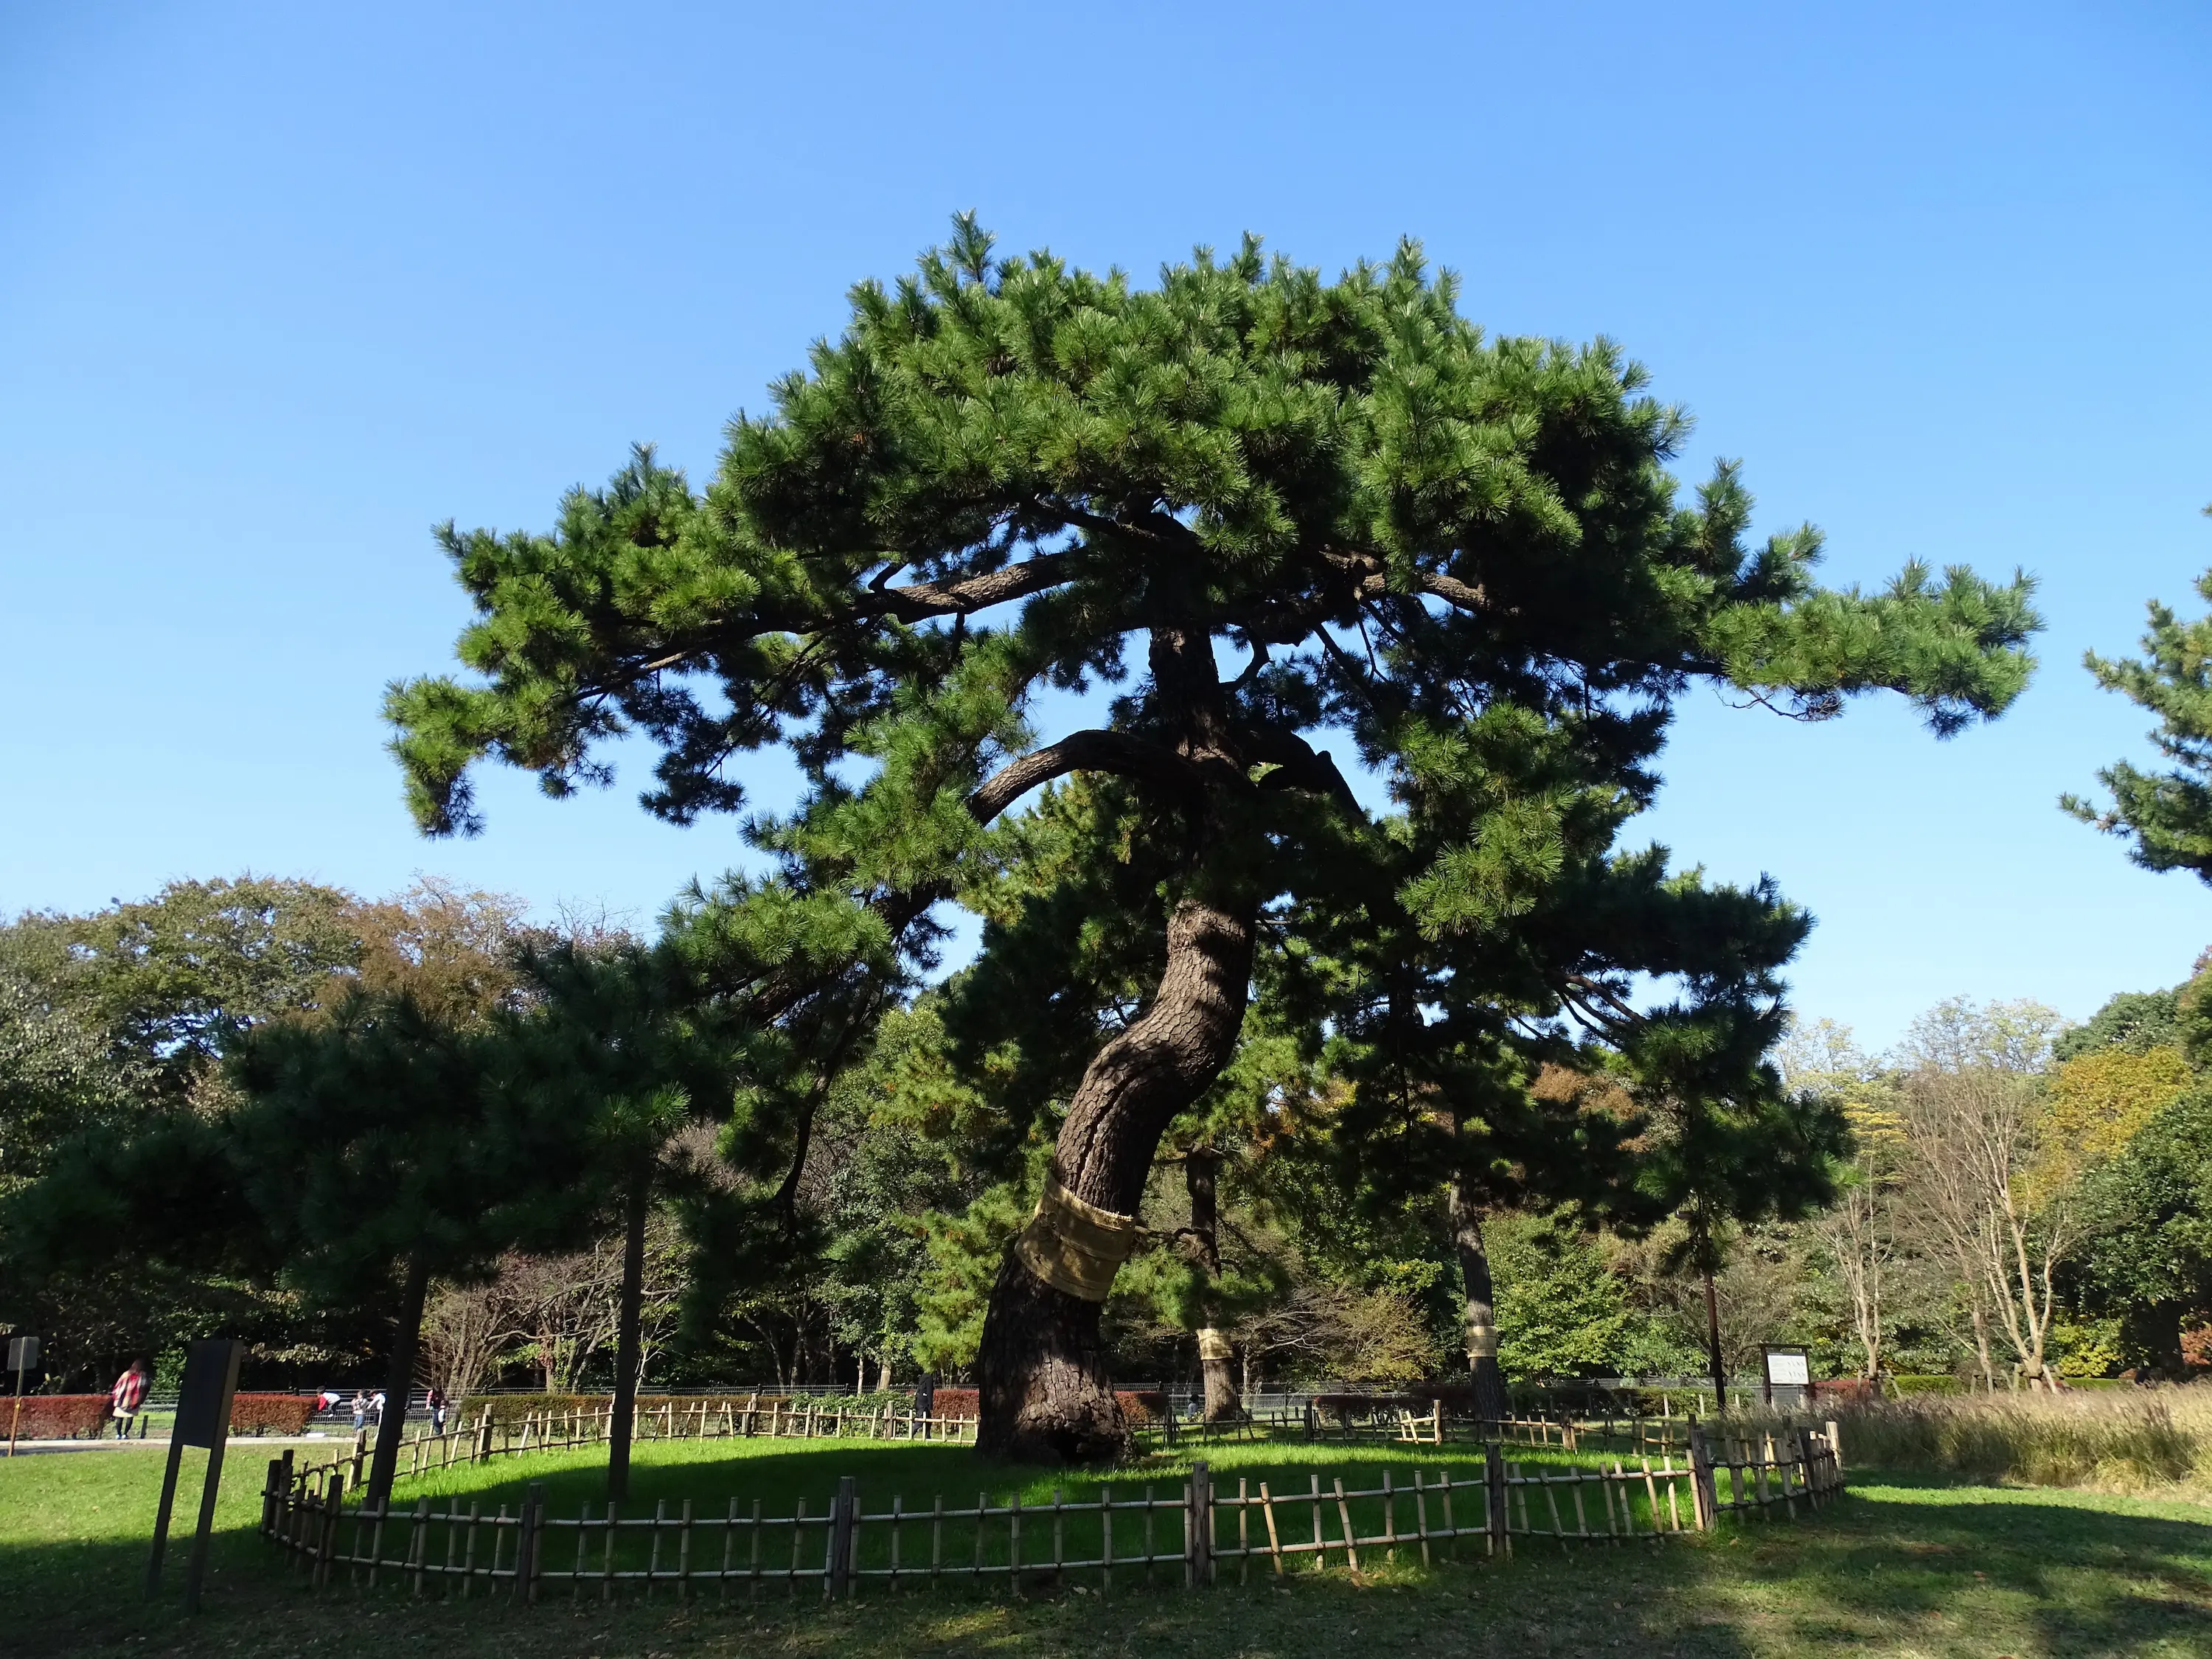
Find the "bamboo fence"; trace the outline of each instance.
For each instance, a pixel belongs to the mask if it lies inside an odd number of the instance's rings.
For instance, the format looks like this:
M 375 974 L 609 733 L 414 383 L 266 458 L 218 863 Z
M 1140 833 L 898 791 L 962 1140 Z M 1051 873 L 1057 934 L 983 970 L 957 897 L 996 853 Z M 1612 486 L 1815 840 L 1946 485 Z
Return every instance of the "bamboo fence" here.
M 1303 1492 L 1240 1476 L 1232 1492 L 1199 1462 L 1178 1493 L 1102 1485 L 1085 1498 L 948 1504 L 939 1493 L 923 1508 L 894 1494 L 887 1509 L 868 1510 L 848 1476 L 819 1512 L 798 1498 L 788 1515 L 765 1515 L 762 1500 L 732 1498 L 720 1515 L 658 1502 L 649 1515 L 585 1502 L 574 1516 L 551 1515 L 541 1484 L 488 1513 L 479 1499 L 347 1505 L 347 1460 L 295 1471 L 290 1452 L 269 1462 L 260 1530 L 318 1584 L 407 1583 L 414 1594 L 497 1595 L 532 1602 L 565 1587 L 570 1598 L 763 1591 L 835 1598 L 963 1584 L 1048 1589 L 1094 1583 L 1099 1594 L 1164 1579 L 1189 1588 L 1264 1576 L 1510 1554 L 1516 1541 L 1620 1547 L 1713 1529 L 1723 1515 L 1796 1518 L 1829 1503 L 1845 1484 L 1832 1426 L 1709 1441 L 1693 1421 L 1686 1427 L 1684 1455 L 1601 1457 L 1597 1467 L 1528 1468 L 1490 1440 L 1480 1471 L 1413 1471 L 1408 1486 L 1384 1469 L 1379 1486 L 1351 1488 L 1310 1473 Z M 882 1437 L 922 1438 L 912 1425 L 893 1434 L 875 1413 Z

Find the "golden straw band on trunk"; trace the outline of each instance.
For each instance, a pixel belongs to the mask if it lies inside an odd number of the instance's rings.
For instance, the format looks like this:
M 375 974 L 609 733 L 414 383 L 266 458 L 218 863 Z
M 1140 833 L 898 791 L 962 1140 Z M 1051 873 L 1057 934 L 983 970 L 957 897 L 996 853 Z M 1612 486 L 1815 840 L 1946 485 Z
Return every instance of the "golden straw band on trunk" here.
M 1470 1324 L 1465 1328 L 1467 1353 L 1470 1359 L 1495 1357 L 1498 1352 L 1498 1334 L 1494 1326 Z
M 1217 1328 L 1201 1328 L 1197 1333 L 1198 1353 L 1201 1361 L 1229 1359 L 1232 1358 L 1232 1345 L 1229 1337 Z
M 1104 1210 L 1069 1194 L 1054 1181 L 1048 1180 L 1032 1218 L 1015 1240 L 1015 1253 L 1030 1273 L 1058 1291 L 1086 1301 L 1104 1302 L 1121 1264 L 1133 1251 L 1140 1231 L 1136 1218 Z

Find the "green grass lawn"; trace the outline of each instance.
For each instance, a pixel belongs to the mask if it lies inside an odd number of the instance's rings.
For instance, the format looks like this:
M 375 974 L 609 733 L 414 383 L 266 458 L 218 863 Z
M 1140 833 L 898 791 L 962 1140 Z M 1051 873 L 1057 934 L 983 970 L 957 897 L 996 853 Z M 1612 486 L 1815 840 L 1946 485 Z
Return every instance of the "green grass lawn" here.
M 609 1563 L 603 1530 L 572 1524 L 605 1520 L 603 1467 L 597 1456 L 560 1452 L 438 1471 L 402 1483 L 380 1552 L 388 1560 L 404 1558 L 411 1506 L 428 1505 L 427 1555 L 433 1563 L 465 1555 L 470 1512 L 520 1514 L 527 1486 L 542 1484 L 551 1523 L 542 1561 L 548 1574 L 673 1568 L 685 1506 L 699 1521 L 691 1557 L 697 1566 L 820 1569 L 835 1481 L 851 1475 L 867 1521 L 857 1537 L 856 1562 L 865 1571 L 886 1569 L 896 1559 L 909 1571 L 939 1557 L 952 1577 L 979 1563 L 1000 1567 L 1012 1559 L 1013 1522 L 1003 1513 L 977 1523 L 961 1512 L 1021 1504 L 1021 1559 L 1025 1565 L 1101 1559 L 1100 1514 L 1054 1507 L 1094 1503 L 1108 1488 L 1115 1504 L 1113 1559 L 1176 1557 L 1117 1572 L 1119 1583 L 1180 1582 L 1183 1495 L 1194 1459 L 1206 1457 L 1221 1504 L 1215 1536 L 1222 1547 L 1237 1544 L 1240 1522 L 1226 1502 L 1243 1489 L 1255 1501 L 1243 1514 L 1243 1531 L 1256 1548 L 1268 1538 L 1257 1501 L 1272 1497 L 1291 1568 L 1301 1566 L 1296 1547 L 1310 1546 L 1317 1520 L 1335 1565 L 1346 1517 L 1361 1542 L 1363 1567 L 1384 1557 L 1367 1542 L 1388 1531 L 1407 1537 L 1424 1515 L 1431 1528 L 1480 1527 L 1483 1459 L 1480 1447 L 1229 1443 L 1154 1455 L 1107 1479 L 987 1462 L 966 1447 L 847 1441 L 837 1446 L 785 1440 L 656 1443 L 636 1470 L 620 1545 Z M 1520 1470 L 1564 1469 L 1575 1461 L 1557 1450 L 1516 1452 Z M 1590 1484 L 1579 1516 L 1597 1532 L 1607 1528 L 1605 1500 Z M 1661 1490 L 1661 1527 L 1693 1513 L 1686 1475 L 1671 1515 Z M 1636 1490 L 1627 1497 L 1637 1531 L 1650 1530 L 1650 1495 Z M 1480 1554 L 1482 1539 L 1434 1541 L 1432 1553 Z M 1572 1489 L 1556 1493 L 1565 1527 L 1578 1525 Z M 342 1549 L 366 1551 L 350 1522 L 341 1532 Z M 490 1528 L 477 1528 L 478 1561 L 489 1559 Z M 1448 1503 L 1436 1485 L 1447 1474 L 1460 1486 Z M 807 1518 L 744 1525 L 757 1502 L 761 1516 Z M 1080 1580 L 1104 1590 L 1104 1576 L 1093 1567 Z M 896 1528 L 883 1517 L 894 1510 L 913 1518 Z M 668 1524 L 647 1533 L 642 1521 L 664 1515 Z M 1535 1498 L 1537 1522 L 1548 1525 L 1547 1505 Z M 1397 1497 L 1375 1495 L 1387 1479 Z M 951 1514 L 931 1517 L 936 1500 Z
M 253 1535 L 265 1447 L 233 1446 L 204 1613 L 188 1622 L 174 1608 L 182 1553 L 173 1550 L 169 1601 L 149 1608 L 137 1599 L 163 1457 L 154 1449 L 33 1457 L 0 1464 L 0 1645 L 10 1655 L 439 1656 L 439 1659 L 786 1654 L 847 1659 L 896 1654 L 1305 1656 L 1631 1653 L 1643 1655 L 2212 1655 L 2212 1510 L 2196 1504 L 1958 1486 L 1856 1471 L 1853 1493 L 1812 1521 L 1746 1525 L 1666 1545 L 1559 1549 L 1521 1540 L 1514 1559 L 1423 1570 L 1416 1564 L 1209 1589 L 1006 1595 L 957 1589 L 823 1607 L 817 1600 L 630 1604 L 414 1601 L 402 1590 L 308 1592 Z M 1048 1502 L 1054 1477 L 981 1463 L 965 1449 L 843 1443 L 793 1450 L 787 1443 L 654 1444 L 640 1449 L 635 1502 L 721 1507 L 731 1494 L 760 1495 L 772 1514 L 801 1494 L 824 1504 L 838 1474 L 855 1476 L 868 1509 L 939 1491 Z M 1207 1456 L 1219 1480 L 1344 1475 L 1350 1486 L 1465 1460 L 1462 1449 L 1214 1445 Z M 601 1499 L 589 1454 L 553 1454 L 405 1484 L 403 1495 L 512 1502 L 528 1480 L 544 1480 L 556 1512 Z M 1179 1494 L 1187 1457 L 1116 1474 L 1116 1493 L 1152 1483 Z M 188 1492 L 201 1455 L 185 1455 Z M 1062 1480 L 1071 1499 L 1091 1482 Z

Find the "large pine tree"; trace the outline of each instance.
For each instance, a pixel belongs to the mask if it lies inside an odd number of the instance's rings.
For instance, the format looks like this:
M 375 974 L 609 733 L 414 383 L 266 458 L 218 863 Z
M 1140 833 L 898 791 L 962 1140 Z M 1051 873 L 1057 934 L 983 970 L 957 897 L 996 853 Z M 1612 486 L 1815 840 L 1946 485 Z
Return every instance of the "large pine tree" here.
M 1164 270 L 1155 289 L 1071 269 L 1046 253 L 1002 260 L 969 219 L 895 287 L 857 285 L 848 330 L 776 386 L 772 412 L 734 422 L 718 474 L 702 493 L 641 451 L 605 490 L 571 492 L 553 534 L 443 533 L 479 617 L 459 645 L 472 678 L 399 684 L 388 702 L 415 812 L 432 833 L 475 827 L 469 768 L 487 757 L 533 770 L 552 794 L 606 777 L 600 744 L 636 730 L 661 750 L 647 810 L 678 822 L 746 804 L 735 769 L 750 750 L 787 748 L 810 784 L 795 816 L 754 833 L 842 881 L 900 933 L 994 851 L 1000 816 L 1040 784 L 1079 772 L 1106 782 L 1112 854 L 1156 875 L 1115 922 L 1156 939 L 1156 977 L 1140 1012 L 1105 1026 L 1064 1110 L 1045 1200 L 999 1273 L 981 1356 L 987 1449 L 1079 1459 L 1115 1449 L 1123 1429 L 1099 1366 L 1098 1316 L 1161 1133 L 1211 1083 L 1237 1042 L 1261 928 L 1340 927 L 1353 892 L 1497 964 L 1523 1022 L 1627 1007 L 1631 971 L 1649 963 L 1680 977 L 1684 1006 L 1764 991 L 1771 893 L 1711 895 L 1654 856 L 1613 857 L 1614 832 L 1658 787 L 1651 768 L 1675 696 L 1700 679 L 1810 719 L 1876 688 L 1911 696 L 1940 733 L 2002 710 L 2028 678 L 2029 586 L 1911 566 L 1879 594 L 1816 587 L 1810 528 L 1747 546 L 1748 497 L 1727 466 L 1686 507 L 1665 465 L 1687 428 L 1615 348 L 1483 337 L 1413 246 L 1334 281 L 1244 246 Z M 1034 728 L 1054 690 L 1103 685 L 1119 693 L 1100 724 L 1052 735 Z M 1325 741 L 1384 774 L 1404 810 L 1379 823 L 1360 807 Z

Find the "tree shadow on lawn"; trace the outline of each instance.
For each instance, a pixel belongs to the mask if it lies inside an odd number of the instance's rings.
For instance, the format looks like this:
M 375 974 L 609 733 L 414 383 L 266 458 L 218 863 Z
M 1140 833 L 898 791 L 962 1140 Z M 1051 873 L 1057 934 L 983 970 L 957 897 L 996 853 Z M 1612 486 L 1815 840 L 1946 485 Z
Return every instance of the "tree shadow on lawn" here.
M 1810 1522 L 1747 1523 L 1691 1555 L 1705 1591 L 1781 1652 L 1796 1646 L 1902 1644 L 1901 1651 L 2069 1654 L 2212 1651 L 2212 1508 L 2058 1490 L 1972 1487 L 1916 1474 L 1859 1473 L 1850 1495 Z
M 780 1652 L 842 1659 L 878 1654 L 1267 1656 L 1273 1659 L 1342 1659 L 1348 1648 L 1390 1655 L 1577 1655 L 1613 1650 L 1722 1659 L 1844 1650 L 1869 1654 L 2191 1654 L 2212 1651 L 2212 1509 L 2198 1522 L 2176 1506 L 1867 1476 L 1857 1492 L 1810 1521 L 1757 1524 L 1667 1547 L 1574 1547 L 1518 1538 L 1513 1559 L 1425 1571 L 1412 1565 L 1363 1574 L 1294 1575 L 1280 1584 L 1257 1562 L 1249 1587 L 1097 1590 L 1032 1581 L 1026 1597 L 959 1587 L 891 1596 L 872 1583 L 860 1601 L 827 1608 L 803 1586 L 798 1597 L 603 1603 L 560 1592 L 535 1608 L 337 1589 L 318 1595 L 255 1535 L 251 1489 L 228 1486 L 203 1616 L 181 1618 L 182 1538 L 173 1544 L 169 1586 L 161 1606 L 139 1603 L 145 1534 L 0 1545 L 0 1647 L 29 1655 L 169 1654 L 382 1656 L 415 1649 L 453 1659 Z M 912 1473 L 917 1490 L 1053 1480 L 1052 1474 L 980 1467 L 969 1456 L 856 1458 L 845 1468 L 886 1494 Z M 758 1485 L 818 1488 L 824 1459 L 798 1452 L 744 1459 Z M 592 1468 L 559 1471 L 579 1503 L 599 1498 Z M 697 1478 L 727 1494 L 728 1459 L 696 1464 Z M 683 1462 L 654 1461 L 653 1476 L 690 1475 Z

